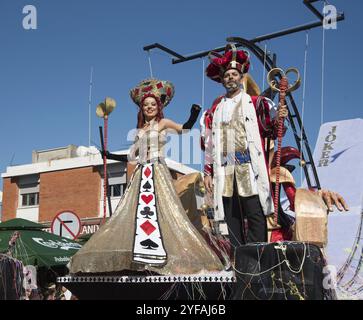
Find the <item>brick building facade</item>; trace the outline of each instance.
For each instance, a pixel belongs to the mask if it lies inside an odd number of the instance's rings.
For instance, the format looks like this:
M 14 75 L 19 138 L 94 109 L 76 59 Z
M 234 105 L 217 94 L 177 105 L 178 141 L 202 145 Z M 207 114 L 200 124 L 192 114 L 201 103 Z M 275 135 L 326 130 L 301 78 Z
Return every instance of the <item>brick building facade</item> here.
M 17 218 L 22 218 L 49 225 L 56 215 L 60 212 L 69 210 L 77 214 L 81 221 L 83 228 L 81 234 L 95 232 L 103 216 L 103 161 L 97 150 L 85 154 L 77 152 L 77 146 L 69 146 L 64 148 L 33 152 L 33 163 L 24 165 L 8 167 L 6 172 L 2 174 L 3 182 L 2 217 L 1 221 Z M 108 159 L 108 178 L 110 189 L 112 212 L 116 207 L 136 165 L 126 162 L 118 162 Z M 191 173 L 195 170 L 172 160 L 165 159 L 174 180 L 182 175 Z M 127 150 L 115 153 L 122 154 L 127 154 Z M 108 209 L 105 216 L 109 216 Z

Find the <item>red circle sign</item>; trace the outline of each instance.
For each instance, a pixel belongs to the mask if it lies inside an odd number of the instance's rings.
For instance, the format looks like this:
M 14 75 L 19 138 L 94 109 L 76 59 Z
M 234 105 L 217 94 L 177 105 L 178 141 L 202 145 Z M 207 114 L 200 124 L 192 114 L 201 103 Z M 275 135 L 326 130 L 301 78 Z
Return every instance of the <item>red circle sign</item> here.
M 57 213 L 57 214 L 53 220 L 51 226 L 51 231 L 53 234 L 75 240 L 77 238 L 81 231 L 81 223 L 80 219 L 77 214 L 76 215 L 73 211 L 67 210 L 68 211 L 64 211 Z

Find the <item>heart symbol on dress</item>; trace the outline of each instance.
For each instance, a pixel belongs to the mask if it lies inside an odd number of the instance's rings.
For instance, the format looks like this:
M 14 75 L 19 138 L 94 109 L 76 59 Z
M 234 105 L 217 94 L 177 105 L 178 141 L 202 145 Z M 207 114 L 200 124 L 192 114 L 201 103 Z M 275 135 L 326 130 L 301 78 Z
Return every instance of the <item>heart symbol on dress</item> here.
M 147 196 L 145 195 L 141 195 L 141 199 L 147 204 L 153 200 L 153 195 L 151 194 Z

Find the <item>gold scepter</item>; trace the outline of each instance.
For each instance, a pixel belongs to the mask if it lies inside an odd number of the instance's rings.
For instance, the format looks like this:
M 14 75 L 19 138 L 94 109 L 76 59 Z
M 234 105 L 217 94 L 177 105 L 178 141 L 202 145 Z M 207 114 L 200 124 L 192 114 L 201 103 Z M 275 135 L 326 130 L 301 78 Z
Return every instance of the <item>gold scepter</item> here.
M 108 137 L 108 120 L 109 114 L 113 111 L 116 106 L 116 102 L 113 98 L 106 97 L 104 102 L 98 103 L 96 110 L 96 115 L 104 119 L 104 134 L 102 134 L 102 127 L 99 127 L 100 133 L 101 145 L 103 153 L 104 178 L 103 184 L 104 186 L 104 192 L 103 213 L 103 218 L 102 225 L 105 221 L 106 217 L 106 200 L 108 187 L 107 164 L 106 153 L 107 149 Z M 112 215 L 112 209 L 109 197 L 109 214 Z
M 268 73 L 267 78 L 268 83 L 271 89 L 279 92 L 279 108 L 286 104 L 286 94 L 295 90 L 298 89 L 301 83 L 300 72 L 295 68 L 289 68 L 285 71 L 279 68 L 274 68 Z M 274 194 L 274 226 L 277 227 L 278 225 L 278 211 L 280 182 L 279 181 L 280 175 L 281 153 L 282 138 L 283 128 L 283 118 L 279 116 L 278 121 L 278 131 L 277 135 L 278 143 L 276 155 L 276 178 Z M 293 73 L 297 75 L 297 79 L 293 85 L 289 85 L 287 76 L 289 73 Z M 274 78 L 279 75 L 281 79 L 279 83 Z

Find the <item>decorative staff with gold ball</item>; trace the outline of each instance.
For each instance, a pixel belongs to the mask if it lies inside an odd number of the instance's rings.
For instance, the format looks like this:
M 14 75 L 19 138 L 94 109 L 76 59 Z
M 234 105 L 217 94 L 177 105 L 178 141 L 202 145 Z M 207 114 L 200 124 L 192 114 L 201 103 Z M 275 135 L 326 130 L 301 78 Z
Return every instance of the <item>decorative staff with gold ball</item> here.
M 285 106 L 286 102 L 285 98 L 287 93 L 298 89 L 301 83 L 301 80 L 299 72 L 296 68 L 290 68 L 285 71 L 279 68 L 274 68 L 269 72 L 267 76 L 267 80 L 272 90 L 279 92 L 279 108 Z M 280 186 L 279 180 L 280 176 L 281 150 L 283 130 L 283 118 L 279 116 L 278 121 L 278 135 L 277 133 L 278 145 L 276 155 L 276 179 L 274 195 L 274 225 L 277 226 L 278 224 L 279 192 Z M 297 78 L 293 85 L 289 85 L 287 76 L 290 72 L 296 74 Z M 276 75 L 281 79 L 279 83 L 275 80 Z
M 103 223 L 105 222 L 106 216 L 106 200 L 108 187 L 107 166 L 107 161 L 106 156 L 108 137 L 108 118 L 110 114 L 116 106 L 116 101 L 110 97 L 106 97 L 104 102 L 99 103 L 96 109 L 96 115 L 104 119 L 104 134 L 102 134 L 102 127 L 99 127 L 100 133 L 102 152 L 103 156 L 104 176 L 104 192 L 103 213 Z M 109 214 L 112 215 L 112 208 L 109 200 Z

